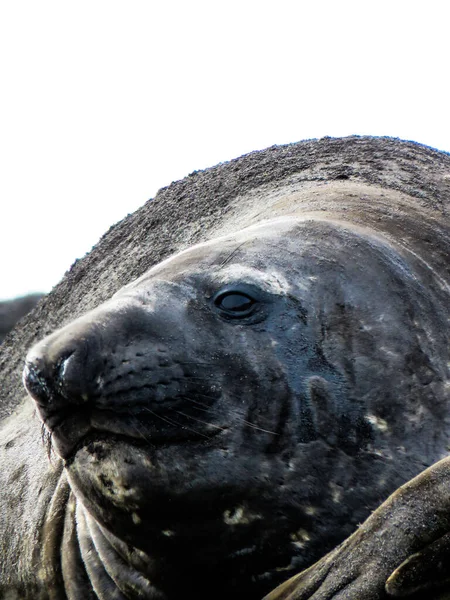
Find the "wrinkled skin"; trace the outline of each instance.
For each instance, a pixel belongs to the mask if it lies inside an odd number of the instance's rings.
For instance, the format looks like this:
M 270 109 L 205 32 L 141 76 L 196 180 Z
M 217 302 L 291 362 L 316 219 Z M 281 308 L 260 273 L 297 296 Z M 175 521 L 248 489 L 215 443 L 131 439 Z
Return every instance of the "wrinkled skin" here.
M 41 560 L 46 566 L 40 575 L 42 597 L 77 599 L 143 598 L 173 600 L 183 597 L 257 599 L 340 543 L 397 487 L 445 455 L 448 436 L 447 371 L 447 296 L 436 286 L 423 286 L 416 270 L 415 258 L 367 230 L 339 222 L 285 218 L 195 247 L 161 263 L 103 305 L 48 337 L 30 351 L 24 374 L 25 385 L 35 401 L 53 448 L 64 464 L 43 530 Z

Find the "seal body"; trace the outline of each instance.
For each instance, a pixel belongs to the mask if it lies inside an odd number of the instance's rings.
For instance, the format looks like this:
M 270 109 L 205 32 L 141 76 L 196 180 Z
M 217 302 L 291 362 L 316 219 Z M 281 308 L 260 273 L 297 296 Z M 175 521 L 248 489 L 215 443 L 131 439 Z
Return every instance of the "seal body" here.
M 4 597 L 31 599 L 181 598 L 260 598 L 335 547 L 400 485 L 446 455 L 448 440 L 448 226 L 443 209 L 394 190 L 344 177 L 335 182 L 287 181 L 238 199 L 209 232 L 210 241 L 195 245 L 151 267 L 101 305 L 74 320 L 68 312 L 64 325 L 34 345 L 27 355 L 24 380 L 37 414 L 29 401 L 8 411 L 1 430 L 0 478 L 2 495 L 0 591 Z M 131 260 L 128 246 L 121 259 Z
M 15 298 L 11 300 L 0 301 L 0 343 L 1 343 L 10 330 L 14 327 L 17 322 L 33 309 L 38 302 L 44 295 L 40 294 L 30 294 L 26 296 Z

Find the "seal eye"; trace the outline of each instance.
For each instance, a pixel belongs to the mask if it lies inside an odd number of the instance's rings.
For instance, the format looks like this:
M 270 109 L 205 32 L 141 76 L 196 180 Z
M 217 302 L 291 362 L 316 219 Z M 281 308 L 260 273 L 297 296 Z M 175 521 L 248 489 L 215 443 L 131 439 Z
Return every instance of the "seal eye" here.
M 247 294 L 240 291 L 232 290 L 228 291 L 222 292 L 217 295 L 214 300 L 214 305 L 229 317 L 240 318 L 245 317 L 252 313 L 257 300 L 255 300 Z

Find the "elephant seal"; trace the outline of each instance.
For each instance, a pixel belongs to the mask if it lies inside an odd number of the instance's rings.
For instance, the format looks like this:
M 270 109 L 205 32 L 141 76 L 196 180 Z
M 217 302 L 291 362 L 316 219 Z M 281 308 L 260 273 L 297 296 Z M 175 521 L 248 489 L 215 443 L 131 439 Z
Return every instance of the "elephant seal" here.
M 176 214 L 167 191 L 134 217 L 109 232 L 92 254 L 75 266 L 34 315 L 1 348 L 3 421 L 0 437 L 2 500 L 0 589 L 3 596 L 26 598 L 178 598 L 183 596 L 257 599 L 337 545 L 400 485 L 448 453 L 448 281 L 447 156 L 400 141 L 353 139 L 317 141 L 244 157 L 202 180 L 199 174 L 173 187 L 180 203 L 201 192 L 217 195 L 190 229 L 159 250 L 168 230 L 159 222 L 160 237 L 147 242 L 162 206 L 171 219 Z M 31 340 L 44 337 L 28 354 L 24 380 L 41 420 L 34 418 L 30 401 L 18 401 L 12 375 Z M 39 432 L 43 421 L 49 462 Z M 127 285 L 101 305 L 122 283 Z

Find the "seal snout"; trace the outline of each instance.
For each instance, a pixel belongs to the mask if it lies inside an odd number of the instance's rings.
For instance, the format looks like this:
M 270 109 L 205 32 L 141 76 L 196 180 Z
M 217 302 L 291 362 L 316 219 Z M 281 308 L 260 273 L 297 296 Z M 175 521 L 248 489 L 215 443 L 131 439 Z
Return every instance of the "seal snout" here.
M 38 405 L 44 405 L 49 402 L 52 394 L 51 393 L 46 378 L 42 376 L 40 369 L 37 368 L 35 362 L 27 360 L 23 372 L 23 383 L 28 393 Z
M 23 373 L 23 382 L 29 394 L 41 408 L 52 405 L 54 409 L 59 403 L 69 401 L 76 402 L 81 399 L 77 394 L 71 393 L 70 386 L 67 385 L 67 380 L 65 376 L 68 371 L 67 367 L 73 362 L 73 352 L 68 356 L 63 358 L 55 364 L 46 361 L 44 357 L 34 354 L 31 356 L 27 357 Z
M 29 394 L 36 403 L 43 421 L 49 425 L 49 417 L 63 417 L 66 412 L 77 410 L 89 400 L 95 394 L 95 378 L 100 366 L 100 360 L 97 353 L 99 342 L 95 336 L 85 328 L 75 329 L 69 327 L 49 336 L 31 349 L 26 358 L 23 374 L 23 382 Z
M 74 327 L 68 327 L 49 336 L 31 349 L 26 358 L 23 374 L 23 382 L 27 391 L 36 404 L 39 416 L 52 436 L 55 448 L 62 457 L 68 457 L 78 443 L 90 430 L 90 413 L 96 389 L 96 376 L 101 365 L 98 349 L 100 342 L 94 331 L 78 324 Z

